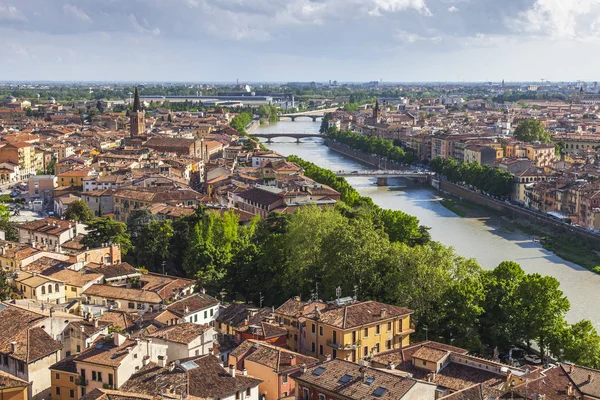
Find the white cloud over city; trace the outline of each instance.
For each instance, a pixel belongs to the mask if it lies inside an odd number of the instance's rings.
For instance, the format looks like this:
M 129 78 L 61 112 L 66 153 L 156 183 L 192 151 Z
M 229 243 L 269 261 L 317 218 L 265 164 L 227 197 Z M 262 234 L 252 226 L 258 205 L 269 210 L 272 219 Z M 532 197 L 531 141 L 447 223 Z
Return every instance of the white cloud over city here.
M 363 81 L 381 79 L 390 81 L 461 80 L 535 80 L 543 78 L 557 80 L 593 79 L 598 56 L 593 52 L 600 39 L 600 0 L 227 0 L 0 0 L 0 34 L 5 45 L 0 57 L 0 80 L 115 80 L 232 81 L 236 79 L 251 81 L 324 80 Z

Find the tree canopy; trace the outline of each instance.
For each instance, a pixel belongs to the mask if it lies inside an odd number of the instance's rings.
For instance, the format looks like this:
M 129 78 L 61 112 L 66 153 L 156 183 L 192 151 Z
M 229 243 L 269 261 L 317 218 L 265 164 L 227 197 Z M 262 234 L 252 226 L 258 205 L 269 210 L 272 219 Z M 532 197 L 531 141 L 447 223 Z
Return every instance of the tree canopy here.
M 93 213 L 88 206 L 83 200 L 79 200 L 70 204 L 67 208 L 64 215 L 64 219 L 85 223 L 92 219 L 94 217 Z
M 515 139 L 525 142 L 533 142 L 538 141 L 544 143 L 551 143 L 551 138 L 550 133 L 546 130 L 542 122 L 536 119 L 528 119 L 519 123 L 517 127 L 514 132 Z
M 126 224 L 114 220 L 108 217 L 92 218 L 88 223 L 88 233 L 84 239 L 84 244 L 90 247 L 99 247 L 111 243 L 119 244 L 121 248 L 121 253 L 125 256 L 132 248 L 130 235 L 126 229 Z

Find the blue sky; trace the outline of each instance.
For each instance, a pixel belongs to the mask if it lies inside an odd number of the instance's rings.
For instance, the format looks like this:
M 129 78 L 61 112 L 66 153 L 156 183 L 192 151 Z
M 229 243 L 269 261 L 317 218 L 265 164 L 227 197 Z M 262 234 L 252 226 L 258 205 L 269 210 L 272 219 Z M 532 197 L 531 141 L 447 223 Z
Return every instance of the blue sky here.
M 341 81 L 435 81 L 598 80 L 600 32 L 600 0 L 53 0 L 0 0 L 0 34 L 3 44 L 0 54 L 0 80 L 47 80 L 224 81 L 324 81 L 329 79 Z

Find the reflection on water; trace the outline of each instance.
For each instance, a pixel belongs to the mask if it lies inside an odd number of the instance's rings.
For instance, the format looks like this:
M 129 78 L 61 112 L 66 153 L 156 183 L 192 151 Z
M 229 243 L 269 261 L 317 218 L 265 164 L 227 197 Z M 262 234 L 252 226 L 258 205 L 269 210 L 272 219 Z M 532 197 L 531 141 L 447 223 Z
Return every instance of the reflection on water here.
M 376 187 L 374 178 L 364 177 L 351 177 L 347 179 L 363 196 L 369 196 L 381 207 L 400 210 L 418 217 L 423 225 L 431 227 L 431 236 L 446 245 L 454 247 L 458 253 L 466 257 L 474 257 L 485 269 L 491 269 L 506 260 L 518 262 L 527 273 L 537 273 L 554 276 L 561 282 L 561 287 L 571 302 L 571 310 L 567 316 L 570 323 L 582 319 L 589 319 L 600 329 L 600 308 L 595 306 L 599 302 L 600 276 L 572 263 L 565 261 L 542 248 L 539 243 L 533 242 L 530 237 L 518 232 L 509 232 L 488 218 L 461 218 L 440 204 L 441 199 L 433 189 L 403 179 L 389 180 L 394 187 Z M 331 170 L 358 170 L 366 167 L 355 161 L 332 151 L 321 143 L 321 139 L 305 139 L 299 144 L 290 139 L 277 139 L 275 143 L 269 143 L 268 147 L 285 155 L 293 154 Z M 283 121 L 266 127 L 259 128 L 259 132 L 318 132 L 320 122 L 304 121 Z

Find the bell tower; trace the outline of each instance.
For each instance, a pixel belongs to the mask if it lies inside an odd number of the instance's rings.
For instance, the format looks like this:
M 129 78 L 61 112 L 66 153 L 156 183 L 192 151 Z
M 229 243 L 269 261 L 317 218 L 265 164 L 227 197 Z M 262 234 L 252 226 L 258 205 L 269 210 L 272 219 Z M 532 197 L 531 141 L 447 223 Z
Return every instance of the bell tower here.
M 137 87 L 136 86 L 135 91 L 133 106 L 132 110 L 130 113 L 130 136 L 133 137 L 137 136 L 145 132 L 145 121 L 144 112 L 142 108 Z

